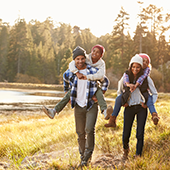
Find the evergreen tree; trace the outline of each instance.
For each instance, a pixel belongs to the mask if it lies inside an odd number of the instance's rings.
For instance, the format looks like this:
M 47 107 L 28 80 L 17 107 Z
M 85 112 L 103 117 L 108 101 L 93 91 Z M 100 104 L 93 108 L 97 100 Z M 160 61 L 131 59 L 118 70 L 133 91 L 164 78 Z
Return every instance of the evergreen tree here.
M 126 26 L 128 25 L 127 21 L 129 18 L 128 16 L 129 14 L 125 12 L 125 11 L 122 6 L 119 14 L 115 21 L 116 25 L 114 25 L 113 31 L 111 37 L 110 44 L 110 48 L 112 52 L 111 53 L 111 59 L 110 61 L 113 66 L 114 72 L 116 73 L 120 72 L 122 73 L 127 66 L 126 62 L 124 62 L 127 58 L 126 59 L 126 54 L 125 50 L 126 46 L 126 37 L 124 33 L 125 31 Z
M 0 33 L 0 81 L 8 80 L 7 79 L 6 73 L 7 71 L 7 61 L 8 49 L 9 39 L 9 35 L 7 26 L 5 26 L 3 25 L 1 30 Z

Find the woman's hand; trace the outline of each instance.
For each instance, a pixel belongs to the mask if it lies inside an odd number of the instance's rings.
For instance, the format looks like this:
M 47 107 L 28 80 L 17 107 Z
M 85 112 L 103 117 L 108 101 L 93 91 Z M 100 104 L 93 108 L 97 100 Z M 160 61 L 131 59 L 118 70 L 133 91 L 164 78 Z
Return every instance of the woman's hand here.
M 129 106 L 128 103 L 124 103 L 126 104 L 122 106 L 127 107 Z
M 143 103 L 142 102 L 142 107 L 145 108 L 147 108 L 147 105 Z

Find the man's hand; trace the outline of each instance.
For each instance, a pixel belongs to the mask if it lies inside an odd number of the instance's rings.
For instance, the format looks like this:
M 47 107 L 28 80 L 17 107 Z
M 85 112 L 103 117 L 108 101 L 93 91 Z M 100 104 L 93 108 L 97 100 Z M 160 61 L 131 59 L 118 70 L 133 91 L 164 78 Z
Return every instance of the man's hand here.
M 93 99 L 95 103 L 96 102 L 98 101 L 95 95 L 92 97 L 92 101 Z

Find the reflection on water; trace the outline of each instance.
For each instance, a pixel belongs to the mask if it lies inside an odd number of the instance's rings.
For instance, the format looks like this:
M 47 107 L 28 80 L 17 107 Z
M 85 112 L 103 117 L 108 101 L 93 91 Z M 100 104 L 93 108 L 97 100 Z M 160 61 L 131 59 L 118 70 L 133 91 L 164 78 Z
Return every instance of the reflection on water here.
M 48 96 L 36 95 L 35 96 L 33 92 L 27 92 L 7 90 L 0 90 L 0 103 L 28 103 L 41 102 L 45 100 L 60 100 L 63 98 L 61 97 L 54 97 Z M 51 92 L 53 91 L 48 92 L 48 91 L 44 91 L 44 93 L 45 95 L 45 92 L 48 93 L 56 93 L 55 91 Z M 43 92 L 43 91 L 41 91 L 41 95 Z

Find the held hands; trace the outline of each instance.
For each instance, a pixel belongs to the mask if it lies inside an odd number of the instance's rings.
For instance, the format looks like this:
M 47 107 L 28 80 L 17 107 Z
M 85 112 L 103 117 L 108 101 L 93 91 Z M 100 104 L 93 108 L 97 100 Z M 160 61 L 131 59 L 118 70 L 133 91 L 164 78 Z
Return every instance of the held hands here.
M 77 72 L 76 74 L 79 80 L 80 79 L 87 80 L 87 77 L 81 73 Z
M 127 87 L 131 88 L 130 89 L 131 94 L 136 88 L 137 86 L 133 84 L 127 84 Z

